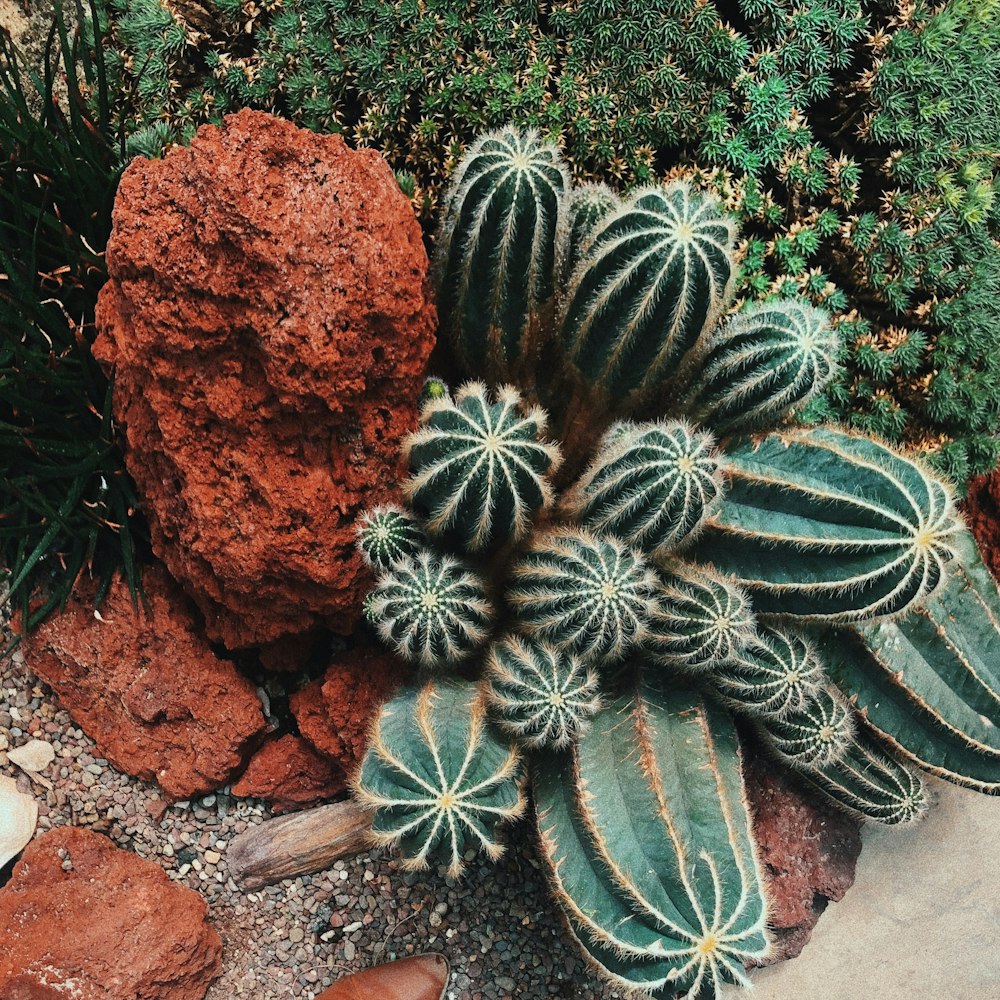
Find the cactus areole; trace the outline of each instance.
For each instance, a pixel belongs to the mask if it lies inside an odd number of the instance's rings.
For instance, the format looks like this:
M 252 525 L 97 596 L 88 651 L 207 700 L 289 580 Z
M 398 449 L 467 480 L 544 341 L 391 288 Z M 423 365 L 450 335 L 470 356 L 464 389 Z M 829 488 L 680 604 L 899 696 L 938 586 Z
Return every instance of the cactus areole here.
M 410 510 L 374 510 L 359 523 L 359 547 L 378 575 L 365 615 L 388 645 L 421 668 L 421 683 L 385 706 L 355 788 L 375 812 L 375 833 L 415 867 L 441 861 L 457 875 L 470 847 L 496 858 L 503 849 L 503 824 L 520 817 L 530 776 L 541 861 L 573 935 L 600 974 L 630 994 L 708 1000 L 727 983 L 747 984 L 746 966 L 769 954 L 767 902 L 746 808 L 734 716 L 743 716 L 754 750 L 774 755 L 845 810 L 886 824 L 906 824 L 927 808 L 921 769 L 986 793 L 1000 793 L 1000 596 L 953 504 L 952 490 L 921 462 L 879 441 L 834 427 L 797 427 L 794 414 L 835 373 L 838 336 L 823 313 L 798 300 L 775 299 L 729 316 L 736 227 L 712 200 L 677 182 L 620 198 L 604 186 L 572 189 L 559 151 L 534 133 L 509 128 L 480 139 L 457 168 L 437 241 L 441 317 L 459 364 L 475 379 L 453 393 L 437 378 L 425 389 L 420 427 L 408 441 Z M 548 407 L 563 448 L 548 440 Z

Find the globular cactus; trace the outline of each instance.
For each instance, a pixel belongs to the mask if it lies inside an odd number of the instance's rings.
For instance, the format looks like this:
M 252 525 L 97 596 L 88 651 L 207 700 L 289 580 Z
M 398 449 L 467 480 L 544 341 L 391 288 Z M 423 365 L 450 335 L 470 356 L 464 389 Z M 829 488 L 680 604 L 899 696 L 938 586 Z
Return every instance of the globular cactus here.
M 556 249 L 565 220 L 562 201 L 570 186 L 569 174 L 557 147 L 542 140 L 536 131 L 506 128 L 481 136 L 468 150 L 454 172 L 437 235 L 432 273 L 436 289 L 441 332 L 448 337 L 466 371 L 483 373 L 492 381 L 513 380 L 536 361 L 541 335 L 546 330 L 545 313 L 553 298 Z
M 513 609 L 517 628 L 589 662 L 619 660 L 646 637 L 647 622 L 655 604 L 655 575 L 638 553 L 615 538 L 602 539 L 584 531 L 568 528 L 551 530 L 534 538 L 523 558 L 512 567 L 506 598 Z
M 636 424 L 618 424 L 605 435 L 594 461 L 564 501 L 566 511 L 576 522 L 598 534 L 612 534 L 653 557 L 663 557 L 693 537 L 721 498 L 723 482 L 712 436 L 682 421 Z
M 796 768 L 814 768 L 826 765 L 842 757 L 854 734 L 855 724 L 851 709 L 841 694 L 829 686 L 812 694 L 801 708 L 788 712 L 781 716 L 760 719 L 761 731 L 770 745 L 785 762 Z
M 724 661 L 737 657 L 755 634 L 755 619 L 746 593 L 719 575 L 703 568 L 677 562 L 664 572 L 658 590 L 656 603 L 649 617 L 643 648 L 651 660 L 669 666 L 703 672 Z
M 953 537 L 960 527 L 949 487 L 915 461 L 882 444 L 860 436 L 822 427 L 793 430 L 735 442 L 726 451 L 722 464 L 728 480 L 727 496 L 684 556 L 732 576 L 749 591 L 758 615 L 798 616 L 818 621 L 851 622 L 898 615 L 926 601 L 942 582 L 953 553 Z
M 607 184 L 591 182 L 575 185 L 564 201 L 567 219 L 566 232 L 557 249 L 557 272 L 559 289 L 567 287 L 573 272 L 588 249 L 601 221 L 621 206 L 621 199 Z
M 923 816 L 929 806 L 929 796 L 923 780 L 916 772 L 888 756 L 876 742 L 859 728 L 837 759 L 824 765 L 802 768 L 802 774 L 845 809 L 859 816 L 888 825 L 906 824 Z
M 362 513 L 357 531 L 358 548 L 365 562 L 379 571 L 386 571 L 401 558 L 415 555 L 417 551 L 426 545 L 426 538 L 416 519 L 408 512 L 394 506 L 380 506 Z
M 799 710 L 828 683 L 814 646 L 808 638 L 786 628 L 761 626 L 757 634 L 747 641 L 735 655 L 725 659 L 711 670 L 713 684 L 724 700 L 734 708 L 752 716 L 780 717 Z
M 412 476 L 404 485 L 404 493 L 423 520 L 426 531 L 437 538 L 454 539 L 469 553 L 525 537 L 537 512 L 551 503 L 552 491 L 547 476 L 559 464 L 559 449 L 543 439 L 548 417 L 541 408 L 525 408 L 517 390 L 506 386 L 499 389 L 494 402 L 484 384 L 476 382 L 463 385 L 453 397 L 444 396 L 427 402 L 421 414 L 422 427 L 404 442 Z
M 492 716 L 500 727 L 525 747 L 534 748 L 547 747 L 557 749 L 565 747 L 587 727 L 590 718 L 601 706 L 598 675 L 595 670 L 584 666 L 577 657 L 544 643 L 513 635 L 491 646 L 486 673 L 486 690 Z
M 464 660 L 487 641 L 494 618 L 494 610 L 489 600 L 482 580 L 457 560 L 425 550 L 396 562 L 386 574 L 379 578 L 365 613 L 377 628 L 382 639 L 407 661 L 424 667 L 439 668 Z
M 447 865 L 449 875 L 458 876 L 465 866 L 464 853 L 471 847 L 496 861 L 505 851 L 497 839 L 497 825 L 520 817 L 525 807 L 520 758 L 516 748 L 497 737 L 488 723 L 486 707 L 475 683 L 442 679 L 399 694 L 383 708 L 371 734 L 368 749 L 354 787 L 357 799 L 375 812 L 371 831 L 377 843 L 401 848 L 406 869 L 423 869 L 437 859 Z
M 839 341 L 827 314 L 801 301 L 787 300 L 752 304 L 733 317 L 713 340 L 711 348 L 695 379 L 689 410 L 697 419 L 719 433 L 744 432 L 775 427 L 781 424 L 793 407 L 803 405 L 825 386 L 834 374 Z
M 565 357 L 578 379 L 603 401 L 618 412 L 631 411 L 674 380 L 706 351 L 708 337 L 730 297 L 734 270 L 735 225 L 714 200 L 697 194 L 683 182 L 663 187 L 642 188 L 633 193 L 618 210 L 604 217 L 572 276 L 561 311 L 561 340 Z
M 531 776 L 543 859 L 555 896 L 567 916 L 571 930 L 600 973 L 621 989 L 695 999 L 719 995 L 725 981 L 748 985 L 744 964 L 765 958 L 770 950 L 761 872 L 749 830 L 749 819 L 741 779 L 739 742 L 730 716 L 681 683 L 657 684 L 646 681 L 635 694 L 619 698 L 597 714 L 589 731 L 564 756 L 534 755 Z

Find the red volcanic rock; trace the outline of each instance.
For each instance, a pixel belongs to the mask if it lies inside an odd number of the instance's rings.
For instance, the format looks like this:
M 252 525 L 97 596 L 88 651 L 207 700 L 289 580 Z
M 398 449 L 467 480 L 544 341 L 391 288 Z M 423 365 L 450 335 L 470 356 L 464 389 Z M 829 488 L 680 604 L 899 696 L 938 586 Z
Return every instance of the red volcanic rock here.
M 233 786 L 232 793 L 237 796 L 250 796 L 268 800 L 275 813 L 294 811 L 333 797 L 345 790 L 347 786 L 345 773 L 337 764 L 319 755 L 304 739 L 291 735 L 285 735 L 278 739 L 265 743 L 254 756 L 237 784 Z
M 977 477 L 970 482 L 967 497 L 963 505 L 963 512 L 966 520 L 977 541 L 984 563 L 996 577 L 1000 578 L 1000 468 L 989 475 Z
M 361 508 L 389 499 L 400 473 L 400 441 L 416 423 L 416 404 L 436 324 L 420 227 L 386 163 L 372 150 L 351 151 L 338 135 L 318 135 L 261 112 L 243 111 L 200 129 L 188 148 L 176 147 L 160 161 L 134 160 L 118 189 L 107 255 L 109 278 L 98 300 L 95 356 L 115 372 L 114 415 L 125 428 L 127 465 L 139 488 L 155 551 L 200 606 L 209 636 L 232 649 L 261 644 L 320 625 L 347 632 L 356 621 L 367 585 L 354 544 L 353 522 Z
M 399 959 L 346 976 L 318 996 L 315 1000 L 411 1000 L 442 1000 L 450 973 L 449 962 L 440 954 L 425 954 Z
M 841 900 L 854 881 L 856 864 L 861 848 L 860 823 L 821 799 L 819 794 L 803 790 L 786 771 L 761 758 L 753 759 L 748 755 L 745 773 L 754 836 L 758 844 L 766 881 L 765 889 L 769 903 L 769 924 L 775 948 L 766 965 L 796 957 L 803 949 L 828 902 Z
M 54 689 L 63 707 L 96 743 L 101 754 L 124 773 L 159 783 L 167 797 L 177 800 L 208 792 L 225 784 L 247 759 L 265 725 L 261 705 L 252 684 L 235 670 L 231 663 L 216 656 L 201 635 L 189 600 L 160 567 L 149 567 L 143 575 L 143 588 L 150 610 L 134 608 L 125 582 L 117 580 L 95 617 L 92 593 L 81 587 L 62 613 L 53 614 L 31 634 L 22 637 L 22 651 L 32 670 Z
M 172 884 L 162 868 L 116 847 L 108 838 L 81 828 L 63 827 L 45 834 L 28 845 L 8 884 L 0 890 L 0 926 L 4 942 L 0 950 L 0 998 L 13 1000 L 201 1000 L 221 969 L 222 944 L 218 935 L 206 922 L 207 905 L 195 891 Z
M 369 729 L 382 704 L 392 696 L 396 689 L 412 678 L 412 670 L 388 652 L 372 647 L 358 647 L 345 653 L 334 663 L 329 666 L 322 681 L 314 681 L 291 696 L 290 706 L 301 733 L 317 750 L 337 763 L 350 776 L 364 755 Z

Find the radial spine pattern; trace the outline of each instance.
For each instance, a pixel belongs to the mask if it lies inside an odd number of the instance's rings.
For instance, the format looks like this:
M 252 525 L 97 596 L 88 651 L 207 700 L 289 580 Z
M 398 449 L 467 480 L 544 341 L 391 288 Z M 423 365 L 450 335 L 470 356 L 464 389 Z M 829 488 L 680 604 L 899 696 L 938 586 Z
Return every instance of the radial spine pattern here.
M 366 563 L 380 571 L 386 571 L 399 559 L 413 555 L 426 544 L 426 538 L 417 521 L 411 514 L 395 506 L 379 506 L 362 514 L 357 532 L 359 550 Z
M 403 488 L 415 511 L 423 518 L 426 531 L 432 536 L 454 540 L 471 553 L 525 537 L 536 513 L 551 503 L 552 491 L 546 475 L 559 466 L 559 450 L 543 438 L 548 418 L 542 408 L 524 408 L 519 392 L 511 387 L 499 388 L 494 402 L 484 384 L 476 382 L 463 385 L 454 396 L 434 399 L 423 408 L 421 428 L 407 439 L 405 447 L 412 475 Z
M 768 742 L 787 763 L 798 768 L 812 768 L 821 767 L 842 758 L 854 734 L 854 721 L 848 704 L 841 694 L 831 687 L 825 687 L 809 697 L 803 707 L 779 717 L 772 717 L 761 720 L 762 730 Z

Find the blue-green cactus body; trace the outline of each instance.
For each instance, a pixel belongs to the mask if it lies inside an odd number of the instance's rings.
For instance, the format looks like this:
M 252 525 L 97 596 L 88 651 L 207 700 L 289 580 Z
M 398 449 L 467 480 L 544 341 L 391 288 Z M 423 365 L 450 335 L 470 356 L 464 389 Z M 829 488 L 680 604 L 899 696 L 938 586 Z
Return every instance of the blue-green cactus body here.
M 733 317 L 713 340 L 711 349 L 695 379 L 690 411 L 698 420 L 721 434 L 773 429 L 783 422 L 792 408 L 803 405 L 828 383 L 835 371 L 839 339 L 831 328 L 828 315 L 804 302 L 787 300 L 753 304 Z
M 839 692 L 828 686 L 810 695 L 802 706 L 778 716 L 763 717 L 759 723 L 761 731 L 769 744 L 785 762 L 796 768 L 813 768 L 823 766 L 841 758 L 855 732 L 855 723 L 850 707 Z
M 513 380 L 536 361 L 543 327 L 542 314 L 553 298 L 556 249 L 565 219 L 562 201 L 570 186 L 569 174 L 556 146 L 542 140 L 535 131 L 506 128 L 482 136 L 468 150 L 453 175 L 437 236 L 433 270 L 441 331 L 449 339 L 467 373 L 485 374 L 492 381 Z
M 602 220 L 621 206 L 621 199 L 607 184 L 590 182 L 574 186 L 565 200 L 567 222 L 565 234 L 557 249 L 558 258 L 557 271 L 560 289 L 566 288 L 575 269 L 589 248 L 591 242 Z
M 644 682 L 635 696 L 621 697 L 600 712 L 567 757 L 537 757 L 531 766 L 542 852 L 551 884 L 577 938 L 604 975 L 620 986 L 674 996 L 676 991 L 689 998 L 717 995 L 724 982 L 747 984 L 743 963 L 767 955 L 766 910 L 741 781 L 739 746 L 731 719 L 684 685 Z
M 703 672 L 738 655 L 755 634 L 755 621 L 746 592 L 717 574 L 699 567 L 677 562 L 662 574 L 655 605 L 650 614 L 643 649 L 653 661 L 669 666 Z
M 419 689 L 406 689 L 384 706 L 375 726 L 354 788 L 357 799 L 375 812 L 371 831 L 378 843 L 401 848 L 404 867 L 419 870 L 440 859 L 453 877 L 461 873 L 465 865 L 464 854 L 469 849 L 484 852 L 495 861 L 505 850 L 497 839 L 497 825 L 517 818 L 524 810 L 520 756 L 514 747 L 497 736 L 488 723 L 485 704 L 476 684 L 457 680 L 437 680 Z
M 549 531 L 535 538 L 523 558 L 512 568 L 506 597 L 513 610 L 518 629 L 579 657 L 586 662 L 603 661 L 607 663 L 622 659 L 630 649 L 645 638 L 647 621 L 654 604 L 655 575 L 639 554 L 614 538 L 600 539 L 586 532 L 567 528 Z
M 827 428 L 796 429 L 731 443 L 722 462 L 729 483 L 725 499 L 685 556 L 733 577 L 749 591 L 758 615 L 800 616 L 807 619 L 851 622 L 898 615 L 926 600 L 941 582 L 953 553 L 952 539 L 959 527 L 949 487 L 916 462 L 873 440 Z
M 399 559 L 379 580 L 366 607 L 366 614 L 379 631 L 380 636 L 406 660 L 424 667 L 441 668 L 467 658 L 487 641 L 495 614 L 482 580 L 458 561 L 423 549 L 415 557 Z
M 404 485 L 404 492 L 423 521 L 426 531 L 435 537 L 457 541 L 467 552 L 476 552 L 524 537 L 535 514 L 551 502 L 552 492 L 546 475 L 559 464 L 559 450 L 544 440 L 547 417 L 540 408 L 525 408 L 517 391 L 507 386 L 497 391 L 495 403 L 483 383 L 468 383 L 460 388 L 453 399 L 445 397 L 427 403 L 422 413 L 422 427 L 404 443 L 412 476 Z
M 576 522 L 600 535 L 611 534 L 655 558 L 667 555 L 693 536 L 721 498 L 723 483 L 712 437 L 680 421 L 616 425 L 606 434 L 594 461 L 565 500 L 565 508 Z
M 378 571 L 386 571 L 399 559 L 415 555 L 426 543 L 426 538 L 416 519 L 408 512 L 394 506 L 380 506 L 362 514 L 357 532 L 359 550 L 366 563 Z

